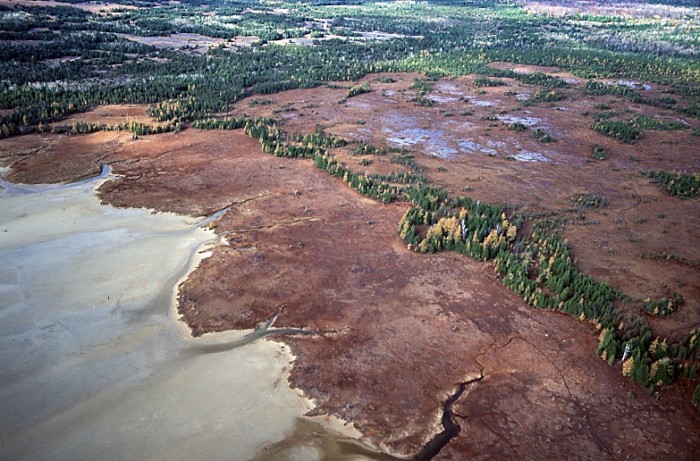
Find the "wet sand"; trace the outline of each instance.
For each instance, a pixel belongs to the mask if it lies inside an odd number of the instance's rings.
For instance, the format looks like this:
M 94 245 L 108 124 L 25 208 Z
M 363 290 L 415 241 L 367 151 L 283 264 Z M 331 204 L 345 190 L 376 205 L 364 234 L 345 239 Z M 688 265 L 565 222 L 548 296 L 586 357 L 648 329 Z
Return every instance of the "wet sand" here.
M 299 431 L 298 418 L 314 406 L 287 384 L 292 357 L 287 346 L 262 340 L 236 348 L 210 353 L 205 346 L 235 341 L 250 331 L 210 335 L 195 339 L 176 321 L 172 302 L 175 285 L 192 270 L 216 237 L 188 218 L 138 209 L 119 209 L 99 204 L 94 192 L 103 179 L 66 186 L 7 186 L 0 190 L 0 326 L 0 361 L 3 365 L 0 380 L 0 459 L 218 459 L 249 460 L 271 443 L 282 443 L 290 455 L 299 450 L 299 444 L 283 440 L 294 430 Z M 324 432 L 308 422 L 313 434 Z

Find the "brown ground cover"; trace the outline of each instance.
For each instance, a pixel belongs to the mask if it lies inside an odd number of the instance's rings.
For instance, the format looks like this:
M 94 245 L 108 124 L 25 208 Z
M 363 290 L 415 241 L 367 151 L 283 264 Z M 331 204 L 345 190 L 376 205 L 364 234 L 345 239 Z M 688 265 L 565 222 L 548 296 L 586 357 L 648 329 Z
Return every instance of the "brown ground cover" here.
M 158 121 L 148 115 L 148 109 L 147 105 L 137 104 L 121 104 L 119 105 L 107 105 L 98 107 L 86 112 L 73 115 L 66 119 L 60 122 L 60 125 L 71 126 L 73 122 L 81 122 L 90 124 L 107 125 L 115 125 L 130 122 L 142 123 L 146 125 L 151 125 L 155 126 L 159 125 Z
M 697 277 L 700 260 L 700 207 L 697 200 L 685 200 L 668 196 L 641 174 L 644 170 L 700 171 L 700 152 L 690 128 L 671 131 L 645 130 L 643 139 L 634 144 L 624 144 L 591 130 L 596 104 L 606 104 L 622 118 L 644 115 L 667 121 L 683 121 L 697 128 L 700 124 L 673 111 L 639 105 L 615 96 L 582 96 L 579 83 L 560 91 L 568 97 L 555 103 L 542 102 L 524 108 L 517 95 L 533 96 L 540 88 L 503 78 L 507 86 L 478 88 L 469 77 L 437 82 L 425 97 L 434 99 L 433 107 L 424 108 L 411 102 L 417 92 L 410 87 L 416 74 L 393 74 L 394 83 L 379 83 L 374 75 L 365 79 L 374 91 L 348 99 L 344 104 L 337 103 L 348 90 L 340 89 L 296 90 L 269 97 L 273 104 L 252 107 L 244 100 L 235 112 L 284 119 L 284 129 L 291 132 L 310 132 L 320 125 L 332 134 L 385 147 L 408 148 L 425 176 L 446 188 L 452 196 L 465 194 L 487 202 L 506 204 L 518 210 L 534 213 L 555 212 L 557 216 L 575 221 L 564 230 L 582 270 L 640 300 L 681 293 L 686 300 L 683 309 L 664 321 L 651 320 L 658 334 L 676 339 L 688 331 L 688 326 L 700 324 L 700 284 Z M 371 157 L 370 166 L 360 166 L 361 157 L 351 155 L 352 146 L 335 154 L 354 170 L 372 172 L 407 171 L 406 167 L 392 163 L 392 155 Z M 572 205 L 571 198 L 584 193 L 606 198 L 608 205 L 600 209 L 581 209 Z M 495 66 L 522 72 L 542 71 L 565 79 L 574 77 L 557 69 L 499 64 Z M 531 135 L 538 126 L 558 139 L 555 143 L 541 143 Z M 593 143 L 605 147 L 611 154 L 607 161 L 591 159 Z M 530 126 L 525 132 L 510 131 L 506 125 L 517 121 Z
M 652 396 L 594 355 L 598 333 L 594 326 L 561 314 L 531 309 L 497 282 L 492 267 L 449 252 L 421 256 L 406 249 L 395 231 L 406 204 L 383 205 L 361 196 L 305 161 L 293 161 L 262 154 L 257 143 L 239 132 L 189 130 L 133 139 L 128 134 L 106 133 L 78 136 L 43 134 L 0 141 L 0 162 L 13 165 L 11 181 L 38 182 L 75 179 L 97 173 L 100 163 L 109 163 L 121 177 L 102 186 L 102 198 L 108 203 L 201 215 L 231 206 L 215 227 L 229 245 L 217 248 L 180 288 L 180 312 L 196 334 L 233 328 L 250 328 L 281 311 L 276 325 L 319 330 L 325 334 L 284 338 L 296 354 L 291 383 L 316 400 L 318 413 L 333 413 L 355 423 L 369 442 L 400 454 L 415 454 L 440 428 L 442 405 L 461 383 L 473 381 L 453 407 L 462 431 L 435 459 L 499 458 L 630 459 L 692 459 L 700 449 L 700 418 L 690 403 L 690 383 L 682 379 Z M 698 324 L 698 201 L 668 197 L 639 174 L 642 169 L 700 169 L 700 154 L 688 131 L 646 132 L 643 141 L 628 146 L 590 131 L 591 117 L 581 113 L 604 101 L 618 111 L 649 111 L 612 96 L 581 97 L 575 88 L 565 90 L 568 99 L 521 108 L 516 94 L 534 94 L 538 89 L 509 80 L 507 86 L 478 90 L 471 77 L 437 82 L 426 96 L 435 100 L 432 108 L 414 105 L 413 75 L 395 74 L 387 84 L 367 76 L 373 91 L 338 103 L 348 90 L 325 88 L 291 91 L 267 97 L 273 104 L 251 106 L 248 99 L 237 104 L 234 114 L 269 115 L 284 119 L 287 132 L 312 132 L 321 124 L 326 131 L 353 140 L 408 149 L 424 175 L 447 190 L 527 212 L 553 211 L 576 222 L 565 228 L 581 269 L 635 296 L 660 296 L 670 290 L 682 292 L 687 302 L 669 318 L 652 322 L 656 331 L 676 334 Z M 409 171 L 410 166 L 392 163 L 393 154 L 366 157 L 372 163 L 362 165 L 350 146 L 333 152 L 358 172 Z M 596 210 L 572 208 L 570 197 L 581 192 L 607 197 L 608 207 Z M 519 134 L 504 127 L 505 121 L 538 119 L 529 129 Z M 607 161 L 590 160 L 591 143 L 607 146 L 611 154 Z M 530 135 L 538 125 L 560 140 L 542 145 Z M 657 261 L 640 256 L 657 251 L 678 255 L 679 260 Z

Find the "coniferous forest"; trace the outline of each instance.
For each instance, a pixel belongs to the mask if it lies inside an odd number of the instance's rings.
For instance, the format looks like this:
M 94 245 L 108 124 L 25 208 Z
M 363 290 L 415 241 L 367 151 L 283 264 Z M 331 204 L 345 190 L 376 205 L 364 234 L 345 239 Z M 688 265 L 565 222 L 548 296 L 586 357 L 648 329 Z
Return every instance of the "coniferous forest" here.
M 597 8 L 556 11 L 543 2 L 531 7 L 525 1 L 489 0 L 391 2 L 314 0 L 269 2 L 246 0 L 204 1 L 120 0 L 117 5 L 99 1 L 64 0 L 57 2 L 0 1 L 0 138 L 50 133 L 80 136 L 101 131 L 129 132 L 134 138 L 193 130 L 239 130 L 258 141 L 264 153 L 287 159 L 303 159 L 362 195 L 383 204 L 402 203 L 407 211 L 396 225 L 399 238 L 418 258 L 438 252 L 453 252 L 487 264 L 499 282 L 531 308 L 560 312 L 595 325 L 599 343 L 594 353 L 650 393 L 682 379 L 693 384 L 692 403 L 700 409 L 700 325 L 687 325 L 675 341 L 668 340 L 655 333 L 650 323 L 674 315 L 688 301 L 675 291 L 641 300 L 583 272 L 563 233 L 572 218 L 523 211 L 506 200 L 477 201 L 465 186 L 460 194 L 451 193 L 415 162 L 413 151 L 337 136 L 320 128 L 301 133 L 286 129 L 281 108 L 276 117 L 256 117 L 234 112 L 243 99 L 252 107 L 270 106 L 272 96 L 291 89 L 342 88 L 345 95 L 333 102 L 341 106 L 375 91 L 373 82 L 356 82 L 370 74 L 406 72 L 418 74 L 409 89 L 414 106 L 430 108 L 437 102 L 428 96 L 439 81 L 472 75 L 475 92 L 506 90 L 512 82 L 533 87 L 531 95 L 519 102 L 521 108 L 548 107 L 582 98 L 616 98 L 639 109 L 634 113 L 601 103 L 585 115 L 585 132 L 605 139 L 606 145 L 586 144 L 586 162 L 604 165 L 619 146 L 637 146 L 654 133 L 700 133 L 700 7 L 691 0 L 645 0 L 634 15 L 622 16 Z M 697 201 L 700 190 L 698 171 L 649 169 L 634 177 L 676 200 Z M 154 124 L 137 122 L 109 123 L 68 122 L 69 117 L 109 104 L 145 104 Z M 567 143 L 567 135 L 518 122 L 507 122 L 506 129 L 522 139 L 535 140 L 545 148 Z M 604 190 L 587 193 L 572 190 L 567 216 L 606 211 L 609 204 Z M 337 159 L 336 150 L 346 149 L 366 167 L 379 158 L 390 158 L 395 171 L 371 174 Z M 556 68 L 574 75 L 581 85 L 543 72 L 524 73 L 488 65 L 495 62 Z M 478 121 L 495 129 L 501 120 L 495 115 Z M 664 90 L 650 95 L 642 84 L 660 85 Z M 652 116 L 657 109 L 668 115 L 663 118 Z M 692 263 L 675 259 L 697 273 Z

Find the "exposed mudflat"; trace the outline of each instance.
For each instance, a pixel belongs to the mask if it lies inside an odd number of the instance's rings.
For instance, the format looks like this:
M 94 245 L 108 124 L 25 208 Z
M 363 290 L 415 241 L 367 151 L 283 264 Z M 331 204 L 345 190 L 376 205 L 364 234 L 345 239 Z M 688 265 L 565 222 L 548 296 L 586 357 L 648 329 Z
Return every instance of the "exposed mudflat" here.
M 93 192 L 98 184 L 92 182 L 62 187 L 9 187 L 0 193 L 0 228 L 4 234 L 0 249 L 0 360 L 3 364 L 0 413 L 1 459 L 183 459 L 187 458 L 230 459 L 233 451 L 242 459 L 252 458 L 263 446 L 282 440 L 298 424 L 296 420 L 313 405 L 286 384 L 292 358 L 287 347 L 274 342 L 260 341 L 234 348 L 243 333 L 211 335 L 193 341 L 187 330 L 178 327 L 172 307 L 173 291 L 179 279 L 201 259 L 199 248 L 215 239 L 213 233 L 197 227 L 193 220 L 170 214 L 152 214 L 145 210 L 121 209 L 100 205 Z
M 229 244 L 214 249 L 180 288 L 179 309 L 194 334 L 254 327 L 284 307 L 275 325 L 316 330 L 324 334 L 283 338 L 296 357 L 289 382 L 315 401 L 314 414 L 334 414 L 354 423 L 368 441 L 394 453 L 412 456 L 438 431 L 444 402 L 463 383 L 479 377 L 454 404 L 454 415 L 462 430 L 434 459 L 496 458 L 635 459 L 692 459 L 700 449 L 700 418 L 690 403 L 690 384 L 682 380 L 652 396 L 594 355 L 598 333 L 593 325 L 556 313 L 531 309 L 497 282 L 491 266 L 450 253 L 418 255 L 405 248 L 395 228 L 407 205 L 384 205 L 362 197 L 308 162 L 280 159 L 261 153 L 259 145 L 241 132 L 188 131 L 149 136 L 135 141 L 111 132 L 80 136 L 33 135 L 1 141 L 5 158 L 14 162 L 10 179 L 39 182 L 94 174 L 105 161 L 121 176 L 100 188 L 102 200 L 118 206 L 144 207 L 202 216 L 230 206 L 230 210 L 212 226 Z M 508 86 L 478 90 L 469 78 L 435 83 L 433 108 L 413 105 L 412 75 L 395 74 L 393 83 L 382 83 L 369 76 L 373 91 L 338 104 L 346 90 L 325 88 L 292 91 L 270 96 L 273 104 L 253 108 L 244 99 L 233 112 L 267 116 L 290 102 L 298 110 L 285 112 L 285 131 L 310 133 L 319 125 L 344 138 L 409 149 L 426 176 L 451 192 L 536 212 L 549 210 L 573 216 L 578 212 L 597 224 L 566 226 L 566 234 L 583 270 L 635 296 L 663 296 L 669 287 L 684 294 L 687 303 L 669 319 L 653 321 L 658 334 L 679 334 L 698 324 L 700 291 L 697 269 L 642 258 L 641 254 L 658 249 L 700 262 L 699 201 L 667 197 L 638 173 L 643 169 L 700 169 L 700 153 L 688 132 L 650 132 L 639 145 L 624 146 L 589 129 L 591 119 L 580 113 L 602 100 L 623 110 L 628 103 L 611 97 L 575 98 L 520 109 L 516 95 L 534 92 L 532 87 L 508 80 Z M 357 171 L 409 171 L 386 156 L 373 156 L 370 166 L 360 166 L 350 147 L 333 153 Z M 571 211 L 570 197 L 581 192 L 605 196 L 610 204 L 604 209 Z M 518 134 L 502 124 L 515 122 L 514 116 L 559 138 L 556 143 L 540 143 L 527 131 Z M 612 156 L 604 162 L 590 160 L 592 142 L 609 147 Z

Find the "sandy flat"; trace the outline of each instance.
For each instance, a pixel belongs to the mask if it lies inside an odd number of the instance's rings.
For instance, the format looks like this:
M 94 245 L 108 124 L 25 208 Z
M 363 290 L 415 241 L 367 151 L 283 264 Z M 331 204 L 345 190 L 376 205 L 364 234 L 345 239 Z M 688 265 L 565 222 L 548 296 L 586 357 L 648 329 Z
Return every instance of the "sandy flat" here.
M 0 358 L 2 373 L 0 380 L 0 424 L 2 440 L 0 458 L 5 459 L 249 459 L 265 445 L 283 439 L 311 404 L 287 385 L 290 357 L 287 347 L 265 340 L 224 352 L 208 353 L 199 348 L 203 343 L 229 341 L 212 335 L 195 341 L 176 326 L 170 310 L 174 285 L 190 268 L 197 253 L 214 235 L 195 226 L 193 221 L 173 214 L 153 214 L 146 210 L 121 209 L 100 205 L 93 192 L 99 182 L 91 181 L 73 187 L 35 186 L 0 191 Z

